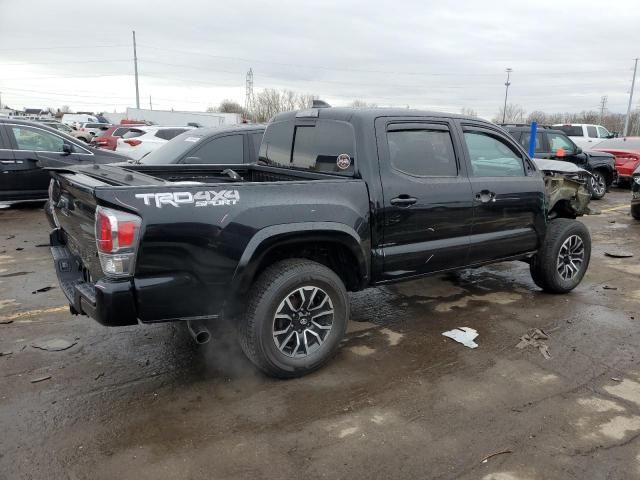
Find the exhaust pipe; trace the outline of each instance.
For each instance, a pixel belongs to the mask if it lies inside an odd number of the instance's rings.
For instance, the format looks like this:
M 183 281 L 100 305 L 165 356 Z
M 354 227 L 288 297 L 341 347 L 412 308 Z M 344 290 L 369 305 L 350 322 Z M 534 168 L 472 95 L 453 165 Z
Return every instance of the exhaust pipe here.
M 206 326 L 204 322 L 200 321 L 187 321 L 187 327 L 190 334 L 194 340 L 198 344 L 205 344 L 209 342 L 211 338 L 211 335 L 209 330 Z

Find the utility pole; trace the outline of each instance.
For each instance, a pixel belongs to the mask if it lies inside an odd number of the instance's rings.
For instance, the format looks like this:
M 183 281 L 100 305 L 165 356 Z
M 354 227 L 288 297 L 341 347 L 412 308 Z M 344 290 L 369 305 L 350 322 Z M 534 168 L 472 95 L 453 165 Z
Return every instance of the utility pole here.
M 629 99 L 627 114 L 626 113 L 624 128 L 623 133 L 623 137 L 627 137 L 630 115 L 634 89 L 638 62 L 638 58 L 635 58 L 635 62 L 633 75 L 630 94 Z
M 153 110 L 152 102 L 152 98 L 150 94 L 149 98 L 149 102 L 150 110 Z
M 250 113 L 253 107 L 254 100 L 253 93 L 253 72 L 251 67 L 246 76 L 246 93 L 245 100 L 244 113 L 243 118 L 245 122 L 248 122 Z
M 600 108 L 599 123 L 602 124 L 603 120 L 604 113 L 606 109 L 606 105 L 609 98 L 605 95 L 601 97 Z
M 139 89 L 138 78 L 138 65 L 137 58 L 136 39 L 136 35 L 134 30 L 133 33 L 133 45 L 134 61 L 135 79 L 136 101 L 136 108 L 140 109 Z
M 507 75 L 507 79 L 505 83 L 505 97 L 503 111 L 503 115 L 502 122 L 504 125 L 505 121 L 506 111 L 508 95 L 508 90 L 511 83 L 510 82 L 510 74 L 513 70 L 511 68 L 507 68 L 506 71 Z

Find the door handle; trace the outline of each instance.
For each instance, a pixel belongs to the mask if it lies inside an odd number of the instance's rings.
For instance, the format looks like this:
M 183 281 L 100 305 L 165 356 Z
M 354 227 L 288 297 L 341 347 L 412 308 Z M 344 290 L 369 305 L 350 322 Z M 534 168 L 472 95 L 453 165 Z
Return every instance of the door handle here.
M 410 206 L 416 203 L 417 199 L 406 194 L 402 194 L 390 200 L 391 205 L 402 206 Z
M 483 190 L 480 192 L 475 194 L 475 197 L 476 201 L 483 203 L 495 202 L 495 198 L 496 196 L 495 192 L 492 192 L 488 190 Z

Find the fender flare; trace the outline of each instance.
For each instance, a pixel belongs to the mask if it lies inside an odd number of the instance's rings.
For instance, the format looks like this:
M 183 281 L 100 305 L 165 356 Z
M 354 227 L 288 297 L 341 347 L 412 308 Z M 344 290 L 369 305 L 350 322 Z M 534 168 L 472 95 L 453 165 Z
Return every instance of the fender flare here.
M 260 230 L 251 238 L 244 251 L 234 272 L 231 285 L 231 295 L 237 295 L 248 291 L 259 265 L 264 257 L 274 248 L 287 244 L 293 244 L 317 241 L 338 243 L 346 247 L 355 257 L 358 265 L 359 275 L 363 284 L 367 284 L 370 277 L 370 259 L 362 245 L 369 240 L 363 241 L 360 235 L 350 226 L 335 222 L 301 222 L 270 226 Z

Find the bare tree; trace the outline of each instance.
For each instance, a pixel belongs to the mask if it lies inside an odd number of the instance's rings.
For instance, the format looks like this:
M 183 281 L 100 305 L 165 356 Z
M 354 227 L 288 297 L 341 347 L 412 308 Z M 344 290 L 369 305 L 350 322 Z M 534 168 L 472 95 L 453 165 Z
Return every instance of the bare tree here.
M 224 99 L 220 104 L 216 110 L 217 112 L 222 113 L 235 113 L 240 114 L 244 113 L 244 108 L 237 102 L 228 99 Z
M 60 112 L 65 113 L 70 113 L 71 111 L 70 107 L 67 105 L 62 105 L 60 108 Z
M 502 123 L 504 118 L 504 122 L 513 123 L 524 123 L 525 119 L 526 112 L 520 105 L 512 104 L 507 104 L 505 109 L 504 107 L 500 107 L 497 116 L 492 120 L 496 123 Z
M 278 113 L 288 111 L 309 108 L 311 107 L 314 96 L 306 94 L 301 94 L 288 90 L 264 89 L 255 96 L 253 106 L 250 115 L 251 119 L 258 122 L 263 122 L 267 121 Z
M 461 110 L 461 114 L 465 116 L 470 117 L 477 118 L 478 116 L 477 112 L 474 109 L 466 107 L 463 107 Z
M 355 108 L 373 108 L 377 107 L 377 104 L 373 103 L 369 103 L 365 101 L 357 99 L 352 102 L 349 106 Z

